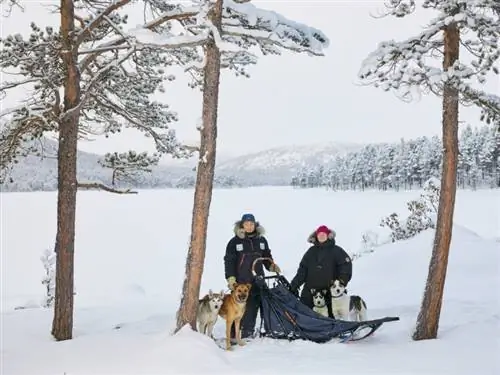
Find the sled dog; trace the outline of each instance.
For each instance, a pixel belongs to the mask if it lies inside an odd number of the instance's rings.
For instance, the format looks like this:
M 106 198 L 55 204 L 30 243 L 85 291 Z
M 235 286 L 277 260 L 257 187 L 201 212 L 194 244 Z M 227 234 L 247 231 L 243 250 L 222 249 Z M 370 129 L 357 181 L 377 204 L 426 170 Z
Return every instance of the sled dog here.
M 349 296 L 347 292 L 346 287 L 341 280 L 335 280 L 331 282 L 330 290 L 331 296 L 332 312 L 335 318 L 340 320 L 363 321 L 367 320 L 367 307 L 365 301 L 359 296 L 355 295 Z
M 218 318 L 219 311 L 222 305 L 223 300 L 224 296 L 224 290 L 219 293 L 213 293 L 211 289 L 210 289 L 207 295 L 206 295 L 200 300 L 198 305 L 197 312 L 198 332 L 213 338 L 213 329 L 216 322 Z
M 328 290 L 326 289 L 322 289 L 320 290 L 312 288 L 310 291 L 312 296 L 313 302 L 313 311 L 323 316 L 328 317 L 328 309 L 326 299 L 327 294 Z
M 240 322 L 246 310 L 246 304 L 252 284 L 235 284 L 233 291 L 229 294 L 224 295 L 222 306 L 218 313 L 226 322 L 226 350 L 231 350 L 231 328 L 234 323 L 236 341 L 240 346 L 244 346 L 245 342 L 241 338 Z

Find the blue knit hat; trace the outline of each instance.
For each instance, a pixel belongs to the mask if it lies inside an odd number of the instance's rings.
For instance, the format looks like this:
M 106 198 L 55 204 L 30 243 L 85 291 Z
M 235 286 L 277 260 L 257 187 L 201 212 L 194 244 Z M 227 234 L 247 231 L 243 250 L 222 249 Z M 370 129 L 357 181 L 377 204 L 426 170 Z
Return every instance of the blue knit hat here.
M 256 222 L 254 214 L 246 213 L 242 215 L 241 221 L 242 223 L 248 221 L 256 223 L 254 222 Z

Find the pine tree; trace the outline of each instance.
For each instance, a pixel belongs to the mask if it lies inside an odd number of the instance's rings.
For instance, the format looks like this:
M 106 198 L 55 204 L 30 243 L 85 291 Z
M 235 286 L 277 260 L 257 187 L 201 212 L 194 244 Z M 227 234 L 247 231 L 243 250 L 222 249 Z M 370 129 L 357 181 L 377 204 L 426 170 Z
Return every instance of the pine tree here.
M 195 29 L 189 28 L 195 35 L 202 35 L 205 52 L 205 66 L 196 72 L 198 79 L 191 86 L 203 88 L 202 124 L 199 128 L 201 139 L 200 143 L 190 243 L 186 261 L 186 276 L 184 281 L 180 306 L 177 315 L 177 331 L 187 323 L 195 330 L 196 310 L 204 264 L 207 231 L 213 184 L 216 155 L 217 122 L 220 68 L 228 68 L 249 78 L 246 68 L 257 61 L 257 56 L 248 50 L 252 47 L 258 47 L 263 54 L 280 54 L 282 49 L 319 55 L 328 44 L 328 40 L 324 34 L 318 30 L 289 20 L 278 14 L 257 8 L 246 0 L 235 1 L 231 0 L 198 0 L 199 10 L 195 16 L 201 31 L 197 34 Z
M 158 153 L 180 158 L 190 156 L 193 150 L 180 144 L 170 126 L 178 117 L 166 104 L 153 101 L 152 94 L 164 90 L 164 84 L 174 79 L 167 69 L 173 65 L 188 65 L 200 60 L 198 47 L 207 36 L 185 37 L 181 39 L 172 32 L 169 22 L 194 16 L 193 9 L 157 0 L 144 0 L 149 20 L 142 27 L 126 31 L 127 15 L 125 8 L 133 0 L 118 0 L 110 3 L 94 0 L 62 0 L 58 9 L 60 16 L 60 28 L 41 27 L 31 22 L 31 33 L 28 39 L 18 34 L 1 38 L 0 67 L 7 73 L 16 74 L 18 80 L 1 82 L 0 95 L 6 95 L 11 89 L 22 87 L 31 90 L 29 98 L 20 105 L 2 112 L 0 119 L 5 122 L 0 135 L 0 164 L 3 179 L 17 159 L 34 151 L 34 141 L 41 140 L 46 134 L 56 132 L 58 136 L 58 199 L 55 251 L 57 255 L 55 304 L 52 334 L 58 340 L 72 339 L 74 246 L 76 206 L 76 192 L 78 187 L 103 189 L 119 192 L 100 183 L 79 183 L 76 178 L 77 142 L 91 135 L 110 135 L 120 132 L 123 127 L 135 128 L 153 140 Z M 150 38 L 154 32 L 163 34 L 163 38 Z
M 152 167 L 158 165 L 160 158 L 158 154 L 149 155 L 147 152 L 138 153 L 132 150 L 121 153 L 116 152 L 105 154 L 104 159 L 97 161 L 101 166 L 105 168 L 111 169 L 112 173 L 111 180 L 111 185 L 115 186 L 119 181 L 136 182 L 142 177 L 144 173 L 148 173 L 152 172 Z
M 483 118 L 488 122 L 500 121 L 500 100 L 498 96 L 484 93 L 473 86 L 476 80 L 480 83 L 484 83 L 489 72 L 499 73 L 496 65 L 500 55 L 499 43 L 500 25 L 499 15 L 495 12 L 496 0 L 424 0 L 421 4 L 423 8 L 434 9 L 438 14 L 421 34 L 402 42 L 389 41 L 381 43 L 378 48 L 365 59 L 359 75 L 362 80 L 388 91 L 395 91 L 402 99 L 411 100 L 413 91 L 431 92 L 443 97 L 442 127 L 444 151 L 437 226 L 427 282 L 421 308 L 413 336 L 414 340 L 429 339 L 437 337 L 448 259 L 448 255 L 452 234 L 452 228 L 456 189 L 458 154 L 458 113 L 460 100 L 477 105 L 481 108 Z M 388 14 L 398 17 L 404 17 L 413 12 L 416 6 L 416 0 L 390 0 L 388 6 Z M 460 45 L 472 56 L 472 62 L 469 66 L 460 55 Z M 442 57 L 442 69 L 430 64 L 438 50 Z

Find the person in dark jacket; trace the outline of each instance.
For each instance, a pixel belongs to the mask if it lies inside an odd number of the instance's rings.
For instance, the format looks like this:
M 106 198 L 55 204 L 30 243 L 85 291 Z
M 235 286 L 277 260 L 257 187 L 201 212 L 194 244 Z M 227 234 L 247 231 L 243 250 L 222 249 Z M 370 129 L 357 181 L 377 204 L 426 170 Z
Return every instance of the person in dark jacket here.
M 257 286 L 254 285 L 254 277 L 252 273 L 252 265 L 255 259 L 262 257 L 273 258 L 267 240 L 264 236 L 265 232 L 264 228 L 255 219 L 254 214 L 244 214 L 241 219 L 235 223 L 234 230 L 234 237 L 227 243 L 224 259 L 225 277 L 227 281 L 229 289 L 233 290 L 236 283 L 253 283 L 247 303 L 245 314 L 241 321 L 241 337 L 244 338 L 252 337 L 254 333 L 257 315 L 260 308 L 260 294 Z M 257 275 L 264 275 L 263 265 L 268 271 L 281 273 L 280 268 L 272 261 L 256 262 L 255 271 Z M 230 336 L 234 337 L 234 325 Z
M 326 226 L 320 226 L 309 236 L 308 241 L 313 244 L 306 252 L 301 261 L 296 274 L 291 283 L 291 291 L 298 296 L 298 289 L 304 284 L 300 297 L 302 303 L 312 308 L 313 306 L 312 296 L 310 291 L 312 288 L 319 289 L 329 288 L 331 281 L 337 279 L 342 280 L 346 286 L 351 279 L 352 275 L 352 264 L 349 255 L 340 247 L 336 245 L 335 238 L 336 232 Z

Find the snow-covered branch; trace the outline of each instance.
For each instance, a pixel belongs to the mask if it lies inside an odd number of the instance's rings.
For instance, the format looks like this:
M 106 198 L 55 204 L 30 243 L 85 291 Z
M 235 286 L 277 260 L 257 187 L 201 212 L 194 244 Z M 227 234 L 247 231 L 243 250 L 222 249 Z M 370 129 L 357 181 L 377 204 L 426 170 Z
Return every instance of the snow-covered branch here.
M 306 52 L 312 55 L 319 56 L 324 56 L 323 52 L 319 52 L 318 48 L 310 48 L 310 46 L 306 44 L 304 46 L 295 42 L 295 41 L 286 39 L 281 37 L 273 31 L 268 32 L 259 30 L 246 29 L 239 27 L 228 26 L 224 28 L 224 34 L 230 36 L 248 38 L 266 44 L 272 44 L 278 47 L 295 52 Z
M 43 107 L 43 103 L 31 101 L 23 105 L 4 111 L 0 117 L 1 124 L 0 133 L 0 182 L 3 182 L 7 177 L 8 172 L 19 157 L 24 157 L 28 155 L 36 153 L 37 149 L 32 141 L 39 139 L 45 132 L 49 132 L 57 129 L 57 125 L 51 117 L 51 109 Z
M 199 7 L 186 7 L 178 5 L 175 9 L 164 12 L 159 16 L 140 27 L 132 28 L 130 36 L 127 32 L 121 33 L 118 37 L 100 44 L 89 49 L 83 49 L 79 51 L 79 54 L 84 54 L 88 55 L 79 63 L 81 69 L 84 69 L 102 53 L 119 49 L 129 48 L 128 37 L 132 39 L 136 36 L 140 36 L 142 32 L 145 39 L 151 38 L 156 41 L 150 44 L 158 47 L 171 48 L 173 40 L 164 42 L 165 37 L 163 37 L 163 44 L 158 46 L 158 35 L 154 36 L 148 35 L 145 34 L 144 30 L 153 30 L 158 27 L 173 21 L 180 21 L 192 18 L 197 15 L 199 11 Z M 187 41 L 178 39 L 184 46 Z M 199 40 L 192 46 L 200 45 Z M 123 46 L 124 42 L 128 45 Z
M 495 0 L 451 0 L 447 1 L 425 0 L 422 5 L 425 8 L 433 8 L 439 12 L 438 16 L 432 20 L 425 30 L 415 37 L 399 42 L 393 40 L 380 43 L 377 49 L 368 55 L 362 63 L 358 76 L 362 83 L 379 87 L 386 91 L 393 91 L 403 99 L 411 100 L 413 92 L 429 91 L 441 96 L 444 84 L 454 85 L 461 92 L 463 101 L 472 102 L 489 112 L 486 118 L 495 118 L 495 102 L 489 95 L 487 101 L 473 85 L 484 84 L 489 73 L 498 74 L 498 63 L 500 56 L 500 23 L 499 14 L 494 10 Z M 462 48 L 470 53 L 471 63 L 465 63 L 463 56 L 448 69 L 443 70 L 435 59 L 436 51 L 442 57 L 443 43 L 443 31 L 453 24 L 459 29 Z M 388 6 L 391 14 L 399 17 L 412 12 L 416 3 L 411 0 L 390 0 Z
M 298 52 L 307 52 L 311 54 L 321 56 L 326 48 L 329 46 L 329 39 L 324 33 L 317 29 L 298 22 L 293 21 L 273 11 L 258 8 L 249 2 L 239 3 L 232 0 L 224 0 L 223 27 L 223 33 L 231 34 L 249 38 L 269 41 L 270 44 L 276 44 L 283 48 Z
M 2 16 L 6 17 L 10 16 L 13 8 L 16 7 L 24 11 L 24 7 L 21 5 L 19 0 L 0 0 L 0 4 L 2 4 L 1 10 L 6 13 L 2 14 Z
M 114 67 L 120 66 L 124 62 L 136 51 L 133 47 L 132 49 L 122 56 L 117 60 L 112 60 L 105 66 L 95 73 L 90 81 L 83 90 L 84 93 L 80 100 L 80 103 L 76 106 L 63 113 L 60 115 L 61 121 L 65 118 L 64 117 L 70 116 L 76 111 L 80 112 L 80 111 L 86 104 L 89 99 L 92 95 L 95 89 L 95 86 L 101 81 L 102 77 L 106 74 L 108 70 Z
M 388 15 L 394 16 L 400 18 L 404 17 L 414 12 L 416 8 L 415 0 L 388 0 L 385 2 L 387 11 L 383 16 L 390 16 Z
M 431 51 L 442 46 L 442 38 L 440 34 L 443 26 L 442 17 L 435 20 L 429 28 L 418 35 L 401 42 L 397 42 L 392 40 L 380 43 L 377 49 L 369 54 L 362 63 L 362 66 L 358 75 L 364 84 L 371 84 L 386 91 L 393 90 L 403 98 L 407 98 L 411 95 L 413 88 L 425 88 L 437 90 L 432 84 L 433 78 L 437 76 L 439 84 L 442 76 L 442 70 L 427 63 L 426 58 Z
M 329 41 L 325 34 L 319 30 L 297 22 L 292 21 L 275 12 L 258 8 L 249 2 L 236 2 L 232 0 L 224 0 L 224 6 L 222 36 L 216 35 L 210 22 L 206 16 L 208 7 L 212 5 L 209 0 L 201 0 L 193 2 L 199 6 L 178 7 L 163 14 L 142 26 L 123 32 L 122 36 L 87 50 L 82 50 L 78 53 L 88 55 L 79 63 L 82 70 L 102 52 L 125 48 L 122 44 L 131 39 L 136 45 L 166 49 L 173 49 L 192 48 L 203 45 L 211 38 L 215 38 L 221 50 L 229 53 L 232 57 L 247 54 L 246 50 L 252 46 L 260 46 L 264 53 L 270 51 L 264 45 L 273 45 L 296 52 L 303 52 L 319 56 L 323 55 L 323 50 L 328 47 Z M 187 22 L 186 28 L 189 32 L 178 35 L 165 32 L 161 34 L 155 31 L 156 27 L 175 21 Z M 248 59 L 239 61 L 247 63 Z M 232 48 L 229 44 L 236 44 Z M 231 60 L 235 63 L 239 60 Z
M 131 2 L 131 0 L 115 0 L 110 3 L 105 10 L 99 12 L 95 18 L 89 20 L 85 28 L 84 28 L 79 32 L 77 37 L 76 44 L 78 47 L 86 38 L 90 38 L 93 30 L 97 28 L 109 15 L 123 7 Z
M 6 95 L 5 91 L 14 88 L 26 85 L 26 84 L 33 83 L 39 80 L 37 79 L 39 78 L 27 78 L 27 79 L 16 81 L 11 81 L 13 82 L 7 81 L 3 81 L 1 85 L 0 86 L 0 97 L 2 97 L 2 95 Z
M 465 102 L 472 103 L 481 109 L 481 120 L 489 124 L 495 124 L 497 128 L 500 132 L 500 96 L 492 94 L 488 94 L 478 90 L 472 88 L 466 85 L 461 85 L 463 86 L 459 86 L 459 90 Z
M 145 27 L 141 27 L 127 31 L 128 36 L 134 39 L 138 45 L 138 49 L 141 46 L 148 47 L 152 47 L 164 49 L 178 49 L 188 47 L 196 47 L 205 44 L 209 39 L 209 34 L 208 32 L 197 35 L 161 36 Z

